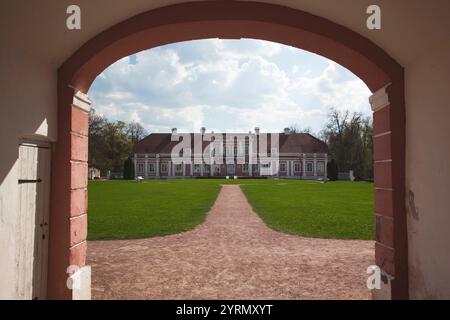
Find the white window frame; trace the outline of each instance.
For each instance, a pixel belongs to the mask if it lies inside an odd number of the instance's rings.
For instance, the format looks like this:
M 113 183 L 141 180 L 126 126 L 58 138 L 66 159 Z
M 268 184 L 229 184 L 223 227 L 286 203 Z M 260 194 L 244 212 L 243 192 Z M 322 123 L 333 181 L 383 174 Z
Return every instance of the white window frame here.
M 140 161 L 137 165 L 137 173 L 140 174 L 144 174 L 145 172 L 145 163 L 141 162 Z
M 177 164 L 176 163 L 175 168 L 176 173 L 182 173 L 183 171 L 183 164 Z
M 301 172 L 301 163 L 297 162 L 295 163 L 294 164 L 294 172 Z
M 323 174 L 325 171 L 325 165 L 323 161 L 319 161 L 318 163 L 317 161 L 317 173 L 319 173 Z
M 279 169 L 280 167 L 280 172 L 286 173 L 287 171 L 287 163 L 285 162 L 280 162 L 280 166 Z M 284 166 L 284 170 L 283 168 Z
M 310 173 L 314 171 L 314 163 L 312 162 L 307 162 L 306 165 L 306 172 L 309 172 Z M 311 167 L 311 170 L 309 170 L 309 167 Z
M 155 163 L 148 163 L 148 172 L 150 173 L 154 173 L 156 172 L 156 168 Z
M 201 164 L 194 164 L 193 171 L 195 173 L 200 173 L 201 171 Z
M 167 173 L 168 171 L 168 164 L 166 163 L 161 163 L 160 166 L 161 173 Z

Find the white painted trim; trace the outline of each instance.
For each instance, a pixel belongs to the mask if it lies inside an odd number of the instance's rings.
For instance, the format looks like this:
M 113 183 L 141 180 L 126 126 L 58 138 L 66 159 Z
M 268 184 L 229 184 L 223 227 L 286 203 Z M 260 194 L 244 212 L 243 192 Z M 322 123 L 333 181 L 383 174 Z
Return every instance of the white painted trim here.
M 81 214 L 80 214 L 76 216 L 70 217 L 69 220 L 71 221 L 81 218 L 88 215 L 87 214 L 86 212 Z
M 390 131 L 386 131 L 388 132 L 381 133 L 373 136 L 373 138 L 376 138 L 391 134 L 392 132 Z
M 314 177 L 317 177 L 317 157 L 315 152 L 313 156 L 314 157 L 313 162 L 313 167 L 314 165 L 313 172 Z
M 160 175 L 160 161 L 159 154 L 157 154 L 156 157 L 156 177 L 159 177 Z
M 135 152 L 133 161 L 134 167 L 134 174 L 136 178 L 137 176 L 137 155 Z
M 375 212 L 375 216 L 380 217 L 384 219 L 387 219 L 393 221 L 394 219 L 394 217 L 386 216 L 386 215 Z
M 369 97 L 369 101 L 373 112 L 377 111 L 389 105 L 390 104 L 388 95 L 386 91 L 386 88 L 391 84 L 391 82 L 374 93 Z
M 80 109 L 85 111 L 88 112 L 90 111 L 92 102 L 87 95 L 81 92 L 82 91 L 78 91 L 74 94 L 73 99 L 73 103 L 72 101 L 73 106 L 80 108 Z
M 70 277 L 72 281 L 73 288 L 72 289 L 72 300 L 91 300 L 91 266 L 84 266 L 79 269 L 72 275 Z
M 145 157 L 144 171 L 144 175 L 146 178 L 149 174 L 150 170 L 148 170 L 149 164 L 147 154 Z
M 303 154 L 302 159 L 302 176 L 305 177 L 306 177 L 306 158 L 305 154 Z
M 69 247 L 69 249 L 72 249 L 77 247 L 85 243 L 87 243 L 87 240 L 84 240 L 80 242 L 75 244 L 74 245 Z
M 389 188 L 375 187 L 375 190 L 391 191 L 395 191 L 394 190 L 393 188 Z
M 377 242 L 377 245 L 379 245 L 385 248 L 390 249 L 395 249 L 392 247 L 387 245 L 380 242 Z

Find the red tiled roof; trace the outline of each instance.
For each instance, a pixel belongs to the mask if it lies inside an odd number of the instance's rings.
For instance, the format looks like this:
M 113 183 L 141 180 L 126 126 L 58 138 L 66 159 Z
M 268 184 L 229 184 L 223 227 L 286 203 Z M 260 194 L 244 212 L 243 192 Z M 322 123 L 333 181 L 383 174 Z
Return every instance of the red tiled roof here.
M 328 153 L 328 147 L 325 142 L 307 133 L 289 133 L 291 134 L 279 133 L 280 153 Z M 134 147 L 134 153 L 141 154 L 149 153 L 156 154 L 171 153 L 172 148 L 180 142 L 176 141 L 171 141 L 171 133 L 153 133 L 138 142 Z M 203 141 L 203 149 L 211 142 Z M 270 134 L 267 139 L 268 141 L 268 148 L 270 148 Z M 193 141 L 193 135 L 191 132 L 191 141 Z M 190 146 L 193 147 L 193 142 Z
M 283 133 L 279 135 L 280 143 L 280 153 L 328 153 L 328 147 L 326 143 L 310 134 L 306 133 L 295 133 L 285 134 Z

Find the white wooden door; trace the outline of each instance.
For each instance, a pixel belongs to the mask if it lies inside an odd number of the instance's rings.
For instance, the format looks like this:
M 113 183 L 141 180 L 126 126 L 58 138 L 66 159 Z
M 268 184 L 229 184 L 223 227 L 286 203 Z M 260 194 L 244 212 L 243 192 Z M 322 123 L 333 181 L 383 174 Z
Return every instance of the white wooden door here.
M 46 299 L 46 294 L 48 251 L 49 211 L 50 187 L 50 163 L 51 151 L 49 145 L 38 143 L 24 142 L 19 145 L 19 178 L 18 182 L 19 186 L 19 244 L 18 271 L 19 276 L 18 283 L 18 288 L 19 298 L 24 299 Z

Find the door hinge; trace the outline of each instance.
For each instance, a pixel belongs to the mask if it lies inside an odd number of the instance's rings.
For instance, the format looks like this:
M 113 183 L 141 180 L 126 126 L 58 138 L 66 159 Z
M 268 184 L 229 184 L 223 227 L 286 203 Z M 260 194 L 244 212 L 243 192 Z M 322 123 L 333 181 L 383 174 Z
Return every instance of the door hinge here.
M 42 179 L 34 179 L 36 180 L 30 179 L 19 179 L 18 182 L 19 184 L 28 183 L 38 183 L 42 182 Z

